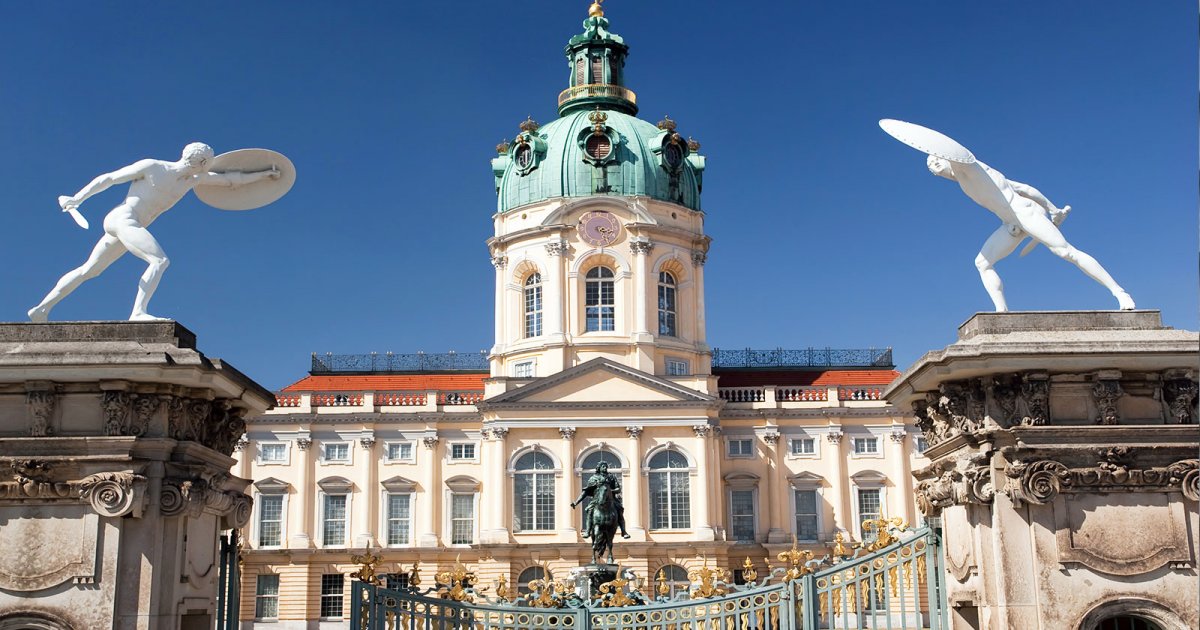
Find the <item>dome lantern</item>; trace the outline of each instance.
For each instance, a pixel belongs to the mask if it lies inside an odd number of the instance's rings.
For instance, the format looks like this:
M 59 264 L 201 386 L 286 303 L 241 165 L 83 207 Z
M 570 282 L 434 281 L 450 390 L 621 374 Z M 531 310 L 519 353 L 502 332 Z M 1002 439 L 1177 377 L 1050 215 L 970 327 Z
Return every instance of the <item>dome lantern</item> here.
M 593 109 L 597 107 L 614 110 L 633 115 L 637 114 L 636 94 L 624 86 L 623 69 L 628 50 L 622 38 L 608 30 L 609 22 L 597 0 L 589 7 L 589 17 L 583 22 L 584 32 L 571 38 L 565 50 L 571 71 L 568 88 L 559 94 L 558 111 L 560 116 L 576 111 Z

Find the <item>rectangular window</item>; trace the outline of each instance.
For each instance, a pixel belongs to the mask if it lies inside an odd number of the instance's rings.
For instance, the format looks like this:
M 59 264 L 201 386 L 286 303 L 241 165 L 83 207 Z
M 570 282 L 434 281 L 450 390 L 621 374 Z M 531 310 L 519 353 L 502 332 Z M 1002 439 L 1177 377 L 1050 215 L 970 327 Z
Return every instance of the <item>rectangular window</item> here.
M 927 450 L 928 446 L 928 442 L 924 436 L 916 436 L 915 441 L 915 449 L 917 454 L 923 454 Z
M 452 494 L 451 517 L 452 526 L 451 539 L 451 544 L 472 544 L 474 540 L 474 494 Z
M 524 337 L 534 337 L 542 335 L 542 287 L 540 283 L 540 275 L 535 274 L 531 277 L 531 281 L 527 281 L 524 290 L 524 311 L 525 315 L 524 332 Z
M 732 439 L 728 440 L 728 457 L 745 457 L 753 455 L 753 440 L 748 438 L 740 438 L 738 439 Z
M 513 370 L 513 376 L 516 378 L 533 378 L 535 375 L 535 361 L 524 361 L 526 362 L 515 363 Z
M 688 362 L 684 360 L 674 359 L 666 359 L 666 373 L 670 376 L 685 376 L 690 374 L 690 367 Z
M 323 503 L 322 542 L 323 546 L 341 546 L 346 544 L 347 516 L 347 495 L 325 495 Z
M 413 444 L 410 442 L 389 442 L 386 447 L 386 456 L 389 461 L 413 461 Z
M 349 462 L 349 443 L 327 443 L 323 444 L 323 449 L 322 453 L 324 461 L 337 462 Z
M 601 331 L 615 331 L 615 287 L 612 272 L 605 267 L 598 267 L 587 273 L 588 277 L 585 283 L 585 328 L 586 332 Z
M 796 512 L 795 519 L 795 533 L 798 541 L 817 541 L 819 536 L 818 528 L 817 495 L 816 490 L 795 490 L 795 499 Z
M 854 438 L 853 445 L 855 455 L 874 454 L 878 454 L 878 438 L 871 437 L 869 438 Z
M 260 547 L 276 547 L 281 546 L 283 517 L 283 495 L 260 495 L 258 499 L 259 529 L 259 537 L 258 542 Z
M 388 573 L 384 575 L 384 584 L 385 588 L 393 590 L 407 590 L 409 587 L 410 574 L 406 573 Z
M 753 490 L 736 490 L 731 492 L 731 504 L 730 515 L 732 533 L 736 542 L 755 542 L 755 520 L 753 494 Z
M 257 576 L 255 610 L 255 619 L 277 619 L 278 613 L 279 576 L 274 574 L 262 574 Z
M 690 529 L 690 497 L 688 472 L 672 472 L 653 472 L 649 474 L 651 518 L 652 529 Z
M 591 58 L 592 83 L 597 84 L 604 83 L 603 72 L 604 60 L 602 56 L 596 56 Z
M 404 545 L 410 543 L 411 522 L 412 518 L 411 509 L 412 494 L 387 494 L 387 545 Z
M 476 456 L 475 453 L 475 443 L 455 443 L 451 445 L 451 460 L 474 460 Z
M 271 444 L 260 444 L 260 463 L 282 463 L 286 462 L 287 456 L 287 445 L 280 443 L 275 443 Z
M 858 498 L 858 524 L 860 528 L 863 521 L 877 519 L 881 517 L 881 489 L 863 489 L 859 488 L 857 492 Z M 865 542 L 869 533 L 872 539 L 874 539 L 874 533 L 863 532 L 862 538 Z
M 790 440 L 790 453 L 793 455 L 811 455 L 815 454 L 815 440 L 812 438 L 795 438 Z
M 321 582 L 320 617 L 324 619 L 339 619 L 343 617 L 344 592 L 344 574 L 323 574 Z

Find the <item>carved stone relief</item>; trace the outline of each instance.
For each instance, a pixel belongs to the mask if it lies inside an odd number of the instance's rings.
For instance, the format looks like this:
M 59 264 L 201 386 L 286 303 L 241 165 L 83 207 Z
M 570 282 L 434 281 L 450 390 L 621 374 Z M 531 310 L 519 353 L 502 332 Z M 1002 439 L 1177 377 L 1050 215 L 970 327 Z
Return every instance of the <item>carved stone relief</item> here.
M 1096 424 L 1114 425 L 1119 423 L 1120 417 L 1117 407 L 1117 401 L 1123 394 L 1119 381 L 1112 379 L 1099 379 L 1093 384 L 1092 393 L 1097 409 Z
M 972 503 L 979 504 L 991 504 L 995 494 L 989 455 L 985 453 L 975 453 L 938 463 L 928 469 L 917 472 L 920 477 L 930 477 L 919 482 L 916 491 L 916 501 L 918 509 L 927 516 L 935 516 L 951 505 Z
M 1127 462 L 1137 460 L 1136 454 L 1126 447 L 1116 447 L 1100 451 L 1101 460 L 1093 467 L 1070 467 L 1058 461 L 1047 459 L 1035 461 L 1031 463 L 1015 460 L 1006 466 L 1007 491 L 1016 506 L 1022 503 L 1047 504 L 1061 493 L 1135 491 L 1142 492 L 1169 491 L 1178 488 L 1189 500 L 1200 500 L 1200 460 L 1192 459 L 1182 460 L 1163 467 L 1134 468 Z
M 1171 421 L 1178 424 L 1195 424 L 1197 420 L 1196 416 L 1197 394 L 1197 382 L 1187 378 L 1173 378 L 1163 382 L 1163 393 Z
M 57 394 L 51 386 L 46 389 L 35 389 L 27 392 L 26 399 L 31 418 L 30 437 L 45 437 L 51 435 L 50 419 L 57 404 Z

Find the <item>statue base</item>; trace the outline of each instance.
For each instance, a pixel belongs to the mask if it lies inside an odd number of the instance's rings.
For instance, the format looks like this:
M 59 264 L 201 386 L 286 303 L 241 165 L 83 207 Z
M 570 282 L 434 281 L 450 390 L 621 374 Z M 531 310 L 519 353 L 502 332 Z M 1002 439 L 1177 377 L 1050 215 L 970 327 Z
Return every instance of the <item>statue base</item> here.
M 577 567 L 570 571 L 570 580 L 574 585 L 576 595 L 586 601 L 599 597 L 600 593 L 599 589 L 600 585 L 616 580 L 620 566 L 616 564 L 593 564 Z

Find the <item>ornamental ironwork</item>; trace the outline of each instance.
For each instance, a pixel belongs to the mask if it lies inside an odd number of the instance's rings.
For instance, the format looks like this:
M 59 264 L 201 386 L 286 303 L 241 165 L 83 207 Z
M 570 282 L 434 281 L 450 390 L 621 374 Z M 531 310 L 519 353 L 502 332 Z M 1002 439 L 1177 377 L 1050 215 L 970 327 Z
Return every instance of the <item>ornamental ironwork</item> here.
M 420 352 L 408 354 L 383 353 L 355 354 L 312 354 L 310 374 L 315 375 L 342 373 L 410 373 L 433 372 L 486 372 L 489 368 L 487 352 L 481 351 L 477 353 L 426 353 Z
M 810 347 L 806 349 L 720 349 L 714 348 L 712 354 L 712 368 L 778 368 L 801 367 L 871 367 L 887 369 L 893 368 L 892 348 L 840 349 Z

